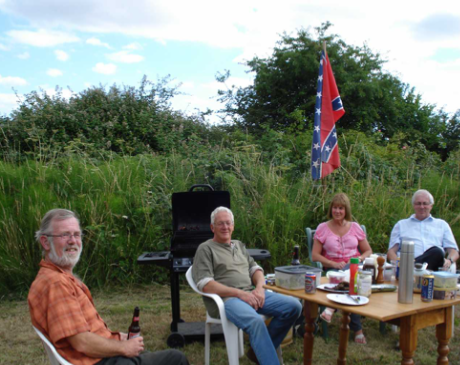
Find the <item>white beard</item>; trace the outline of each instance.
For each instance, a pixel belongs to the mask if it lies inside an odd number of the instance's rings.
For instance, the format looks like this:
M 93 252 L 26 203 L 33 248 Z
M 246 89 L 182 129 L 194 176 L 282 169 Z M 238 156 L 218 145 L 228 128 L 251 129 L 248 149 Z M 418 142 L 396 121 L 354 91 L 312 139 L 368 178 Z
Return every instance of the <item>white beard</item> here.
M 61 257 L 58 256 L 55 249 L 54 243 L 51 237 L 49 237 L 51 251 L 50 249 L 48 256 L 52 263 L 53 263 L 57 266 L 64 268 L 68 268 L 73 269 L 73 267 L 75 267 L 78 262 L 80 258 L 83 246 L 83 242 L 81 245 L 78 251 L 78 253 L 76 257 L 70 257 L 66 255 L 65 248 L 64 249 Z

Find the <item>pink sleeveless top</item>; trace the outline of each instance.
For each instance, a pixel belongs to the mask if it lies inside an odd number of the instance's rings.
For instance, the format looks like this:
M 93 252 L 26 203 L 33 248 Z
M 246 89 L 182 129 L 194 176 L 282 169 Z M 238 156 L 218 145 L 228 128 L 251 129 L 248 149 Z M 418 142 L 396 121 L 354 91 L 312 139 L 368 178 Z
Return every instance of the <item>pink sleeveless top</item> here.
M 359 256 L 358 245 L 359 241 L 365 239 L 366 235 L 358 223 L 354 222 L 351 223 L 351 227 L 345 235 L 341 237 L 333 233 L 326 222 L 323 222 L 317 228 L 314 237 L 323 246 L 322 251 L 322 255 L 328 259 L 337 262 L 349 262 L 350 258 Z

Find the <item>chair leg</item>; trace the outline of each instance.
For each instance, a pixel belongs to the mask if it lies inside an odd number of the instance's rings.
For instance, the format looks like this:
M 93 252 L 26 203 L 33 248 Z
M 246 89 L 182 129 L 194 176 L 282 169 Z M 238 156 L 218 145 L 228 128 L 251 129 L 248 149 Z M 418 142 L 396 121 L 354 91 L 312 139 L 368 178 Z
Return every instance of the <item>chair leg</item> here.
M 385 335 L 386 333 L 386 323 L 384 322 L 380 322 L 379 325 L 380 334 Z
M 209 323 L 205 323 L 205 365 L 209 365 L 210 363 L 210 342 L 211 324 Z
M 229 361 L 229 365 L 239 365 L 239 341 L 240 336 L 239 334 L 239 330 L 232 322 L 227 322 L 227 326 L 224 329 L 225 340 L 226 344 L 228 357 Z
M 323 320 L 321 320 L 322 324 L 321 322 L 322 330 L 322 336 L 324 340 L 328 340 L 329 336 L 328 335 L 328 323 Z
M 244 345 L 243 332 L 240 328 L 238 331 L 238 347 L 239 351 L 238 353 L 240 358 L 244 356 Z
M 322 336 L 324 340 L 328 340 L 329 336 L 328 335 L 328 324 L 326 321 L 322 320 L 321 319 L 321 324 Z M 323 313 L 321 312 L 324 311 L 326 307 L 324 306 L 320 306 L 319 309 L 319 313 Z

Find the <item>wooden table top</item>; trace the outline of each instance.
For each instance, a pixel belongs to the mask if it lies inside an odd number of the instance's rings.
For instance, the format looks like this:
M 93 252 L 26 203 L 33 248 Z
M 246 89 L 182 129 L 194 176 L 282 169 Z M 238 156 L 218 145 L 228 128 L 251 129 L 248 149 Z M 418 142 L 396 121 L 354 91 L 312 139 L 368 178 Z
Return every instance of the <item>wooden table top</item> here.
M 388 292 L 374 293 L 370 296 L 368 304 L 359 306 L 343 305 L 332 301 L 327 298 L 327 295 L 332 293 L 317 289 L 315 294 L 309 294 L 305 293 L 304 289 L 298 290 L 290 290 L 270 285 L 264 285 L 266 289 L 283 294 L 295 297 L 330 307 L 344 310 L 347 312 L 359 314 L 363 316 L 373 318 L 377 320 L 385 322 L 394 319 L 399 318 L 418 313 L 422 313 L 455 305 L 460 304 L 460 297 L 452 300 L 433 300 L 430 302 L 422 302 L 420 293 L 414 293 L 413 298 L 413 303 L 409 304 L 404 304 L 398 303 L 398 292 Z M 328 278 L 322 277 L 321 284 L 328 283 Z

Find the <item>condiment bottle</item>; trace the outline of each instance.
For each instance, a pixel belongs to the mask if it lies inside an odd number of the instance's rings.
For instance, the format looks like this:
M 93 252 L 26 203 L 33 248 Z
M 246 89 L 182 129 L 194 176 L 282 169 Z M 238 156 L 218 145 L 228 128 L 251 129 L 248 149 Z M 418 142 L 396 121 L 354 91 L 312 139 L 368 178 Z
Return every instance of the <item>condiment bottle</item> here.
M 357 293 L 357 274 L 359 267 L 359 258 L 351 258 L 350 261 L 350 271 L 349 290 L 349 294 L 352 295 L 356 295 Z
M 368 271 L 359 270 L 358 275 L 358 295 L 368 297 L 370 297 L 372 292 L 372 273 Z
M 367 271 L 371 273 L 372 275 L 372 283 L 374 283 L 376 282 L 376 278 L 375 259 L 373 258 L 369 257 L 365 259 L 363 265 L 363 271 Z
M 401 246 L 400 265 L 399 277 L 398 294 L 398 302 L 404 304 L 411 304 L 413 301 L 414 270 L 414 242 L 410 241 L 403 241 Z
M 423 264 L 419 263 L 415 263 L 414 278 L 414 284 L 413 291 L 416 293 L 421 293 L 422 283 L 422 279 L 424 275 L 428 274 L 428 271 L 423 269 Z

